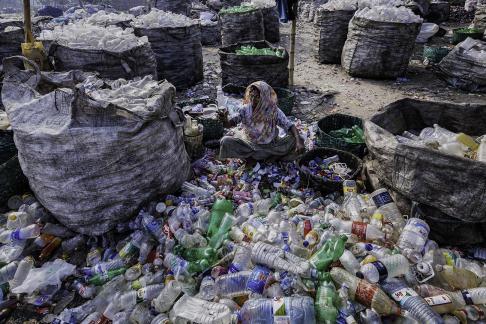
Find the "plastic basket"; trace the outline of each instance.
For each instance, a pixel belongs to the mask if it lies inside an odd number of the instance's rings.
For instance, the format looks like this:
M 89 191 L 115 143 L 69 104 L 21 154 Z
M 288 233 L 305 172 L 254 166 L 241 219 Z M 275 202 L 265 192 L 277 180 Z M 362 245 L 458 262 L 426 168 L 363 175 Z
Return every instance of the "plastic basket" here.
M 360 118 L 343 114 L 332 114 L 323 118 L 318 122 L 317 137 L 317 147 L 323 147 L 334 148 L 340 150 L 350 152 L 362 158 L 365 154 L 366 146 L 363 142 L 362 144 L 348 143 L 342 139 L 331 136 L 329 132 L 343 128 L 350 128 L 356 125 L 362 128 L 364 124 Z
M 286 116 L 291 115 L 294 105 L 295 98 L 295 94 L 291 91 L 287 89 L 283 88 L 274 88 L 275 91 L 277 95 L 279 108 L 283 111 Z
M 312 174 L 307 170 L 303 166 L 308 164 L 309 161 L 317 157 L 325 158 L 337 155 L 339 156 L 340 162 L 346 163 L 348 167 L 352 170 L 349 179 L 355 179 L 362 169 L 362 162 L 360 158 L 348 152 L 330 148 L 320 147 L 322 148 L 317 148 L 306 153 L 298 160 L 299 173 L 304 184 L 322 192 L 324 194 L 342 190 L 342 185 L 343 181 L 330 181 L 318 176 Z
M 440 62 L 451 50 L 451 48 L 445 47 L 425 46 L 424 45 L 423 57 L 429 61 L 433 63 L 440 63 Z
M 200 118 L 196 118 L 196 119 L 199 123 L 203 125 L 203 141 L 205 142 L 209 141 L 218 140 L 222 138 L 224 133 L 224 128 L 223 124 L 219 119 L 199 117 Z
M 484 30 L 474 29 L 457 28 L 453 30 L 452 44 L 456 45 L 457 44 L 467 39 L 468 37 L 479 40 L 483 38 Z

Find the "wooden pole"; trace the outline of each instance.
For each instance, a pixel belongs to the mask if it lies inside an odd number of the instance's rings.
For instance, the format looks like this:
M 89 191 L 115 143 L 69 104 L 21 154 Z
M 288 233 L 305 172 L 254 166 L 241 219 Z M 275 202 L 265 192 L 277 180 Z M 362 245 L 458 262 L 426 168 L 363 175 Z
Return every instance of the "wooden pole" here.
M 289 66 L 289 86 L 292 87 L 294 86 L 294 77 L 295 55 L 295 40 L 296 36 L 297 14 L 298 6 L 296 3 L 295 10 L 295 16 L 293 20 L 292 21 L 290 39 L 290 45 Z
M 33 43 L 34 41 L 33 35 L 32 32 L 31 11 L 30 0 L 23 0 L 24 25 L 25 41 L 27 43 Z

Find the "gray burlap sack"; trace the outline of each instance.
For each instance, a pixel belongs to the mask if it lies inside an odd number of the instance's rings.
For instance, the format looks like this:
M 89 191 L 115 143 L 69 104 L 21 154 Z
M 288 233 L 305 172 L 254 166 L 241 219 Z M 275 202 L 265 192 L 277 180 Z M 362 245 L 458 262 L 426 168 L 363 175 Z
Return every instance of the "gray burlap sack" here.
M 347 39 L 343 48 L 341 63 L 346 72 L 353 76 L 359 77 L 383 79 L 384 78 L 394 78 L 404 75 L 408 67 L 409 61 L 414 49 L 415 41 L 420 29 L 421 23 L 404 23 L 382 22 L 370 20 L 358 17 L 353 17 L 349 24 Z
M 482 41 L 469 38 L 460 43 L 439 63 L 437 71 L 440 77 L 441 77 L 452 86 L 468 91 L 486 91 L 486 58 L 484 54 L 486 50 L 486 43 Z
M 486 28 L 486 5 L 484 4 L 478 4 L 475 13 L 473 24 L 475 28 L 485 30 Z
M 222 46 L 227 46 L 241 42 L 265 40 L 265 32 L 262 11 L 257 9 L 247 12 L 241 13 L 220 13 L 221 27 Z
M 436 150 L 397 142 L 395 135 L 400 135 L 406 130 L 420 131 L 424 128 L 437 124 L 453 132 L 463 132 L 472 136 L 478 136 L 486 134 L 486 105 L 458 104 L 422 101 L 410 99 L 403 99 L 388 105 L 382 113 L 376 115 L 364 123 L 365 139 L 369 151 L 373 158 L 377 161 L 375 170 L 379 178 L 390 187 L 412 200 L 435 208 L 451 217 L 468 222 L 486 222 L 486 163 L 442 153 Z
M 247 46 L 252 45 L 258 48 L 276 48 L 269 43 L 264 41 L 258 42 L 248 42 L 240 43 L 223 48 L 219 50 L 221 68 L 222 86 L 225 87 L 229 85 L 237 87 L 246 87 L 253 82 L 263 80 L 273 87 L 282 88 L 288 87 L 288 66 L 289 56 L 285 49 L 278 47 L 279 49 L 284 51 L 283 57 L 269 56 L 237 55 L 235 51 L 243 45 Z
M 276 6 L 266 8 L 261 9 L 263 17 L 264 29 L 264 34 L 265 40 L 271 43 L 278 43 L 280 40 L 279 19 L 279 15 Z
M 11 23 L 5 20 L 3 24 L 0 19 L 0 62 L 7 57 L 21 54 L 21 45 L 24 41 L 24 35 L 21 21 L 15 22 L 11 21 Z M 19 29 L 10 30 L 10 28 L 14 28 L 16 27 Z M 6 32 L 5 28 L 9 28 Z
M 319 9 L 316 16 L 314 23 L 315 38 L 316 42 L 315 46 L 317 50 L 316 56 L 319 63 L 328 64 L 339 64 L 341 61 L 342 50 L 347 38 L 349 22 L 353 16 L 355 11 L 351 11 L 341 10 L 331 11 L 323 9 Z
M 97 72 L 100 78 L 115 79 L 121 78 L 126 79 L 132 79 L 135 77 L 150 75 L 156 77 L 156 73 L 157 61 L 149 43 L 135 46 L 127 51 L 119 52 L 115 52 L 99 49 L 86 49 L 74 48 L 54 42 L 49 45 L 49 55 L 54 61 L 54 67 L 55 71 L 61 71 L 80 70 L 90 72 Z
M 203 79 L 203 63 L 201 37 L 201 28 L 198 22 L 195 21 L 193 25 L 181 27 L 165 27 L 149 29 L 143 28 L 135 28 L 135 34 L 138 36 L 147 36 L 156 58 L 158 76 L 160 80 L 165 79 L 172 83 L 179 89 L 185 89 L 195 84 Z
M 190 16 L 191 7 L 192 5 L 191 0 L 149 0 L 152 8 L 156 8 L 165 11 L 167 11 L 188 16 Z
M 149 104 L 143 105 L 124 104 L 100 97 L 98 89 L 113 87 L 91 76 L 87 81 L 86 73 L 78 71 L 63 73 L 43 73 L 28 71 L 20 71 L 13 66 L 5 66 L 6 72 L 2 96 L 14 133 L 20 164 L 37 199 L 64 225 L 77 232 L 92 235 L 102 234 L 136 213 L 142 204 L 161 194 L 176 191 L 186 178 L 190 170 L 190 164 L 183 142 L 183 116 L 181 111 L 174 109 L 175 88 L 168 82 L 153 82 L 158 85 L 154 87 L 149 76 L 137 82 L 148 84 L 151 89 L 143 88 Z M 112 85 L 122 93 L 126 93 L 126 89 Z
M 212 21 L 208 22 L 208 21 L 201 22 L 201 42 L 203 46 L 220 46 L 221 44 L 221 24 L 219 20 L 219 19 L 216 21 Z

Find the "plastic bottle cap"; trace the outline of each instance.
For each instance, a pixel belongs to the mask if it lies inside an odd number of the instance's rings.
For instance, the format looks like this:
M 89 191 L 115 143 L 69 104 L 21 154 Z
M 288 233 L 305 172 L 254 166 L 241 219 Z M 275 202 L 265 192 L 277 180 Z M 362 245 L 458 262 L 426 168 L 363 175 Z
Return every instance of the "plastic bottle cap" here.
M 356 273 L 356 277 L 361 278 L 359 279 L 364 279 L 364 276 L 362 272 L 360 271 L 359 271 Z

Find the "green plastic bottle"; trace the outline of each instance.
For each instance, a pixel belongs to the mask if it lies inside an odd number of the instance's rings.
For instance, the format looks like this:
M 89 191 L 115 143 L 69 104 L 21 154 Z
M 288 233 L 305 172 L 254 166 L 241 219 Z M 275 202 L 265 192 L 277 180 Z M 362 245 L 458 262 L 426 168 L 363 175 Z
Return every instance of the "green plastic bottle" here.
M 328 272 L 319 274 L 319 286 L 316 294 L 315 309 L 317 321 L 319 323 L 332 324 L 336 323 L 338 315 L 338 305 L 339 301 L 337 291 Z
M 206 270 L 210 267 L 210 263 L 208 262 L 209 261 L 204 259 L 202 260 L 192 262 L 188 262 L 187 269 L 187 273 L 191 275 L 202 272 Z
M 318 271 L 326 271 L 330 264 L 338 260 L 344 252 L 345 246 L 347 239 L 346 235 L 340 235 L 334 237 L 330 239 L 316 252 L 312 255 L 309 261 Z
M 228 213 L 226 213 L 223 219 L 220 224 L 217 232 L 212 237 L 209 242 L 209 246 L 210 246 L 215 249 L 217 249 L 221 246 L 223 242 L 227 237 L 227 235 L 234 223 L 236 219 L 232 214 Z
M 217 233 L 221 222 L 223 218 L 226 213 L 233 214 L 233 206 L 232 202 L 225 199 L 221 199 L 216 201 L 213 205 L 211 213 L 210 222 L 208 230 L 208 236 L 211 237 Z
M 119 268 L 121 269 L 112 270 L 108 271 L 108 272 L 96 275 L 88 280 L 88 283 L 92 285 L 99 286 L 104 285 L 104 284 L 112 279 L 117 276 L 124 274 L 126 270 L 126 268 Z
M 186 249 L 182 251 L 181 256 L 188 261 L 195 261 L 202 260 L 204 259 L 209 261 L 209 263 L 213 263 L 215 260 L 217 256 L 217 251 L 211 247 L 205 247 L 201 248 L 196 248 Z

